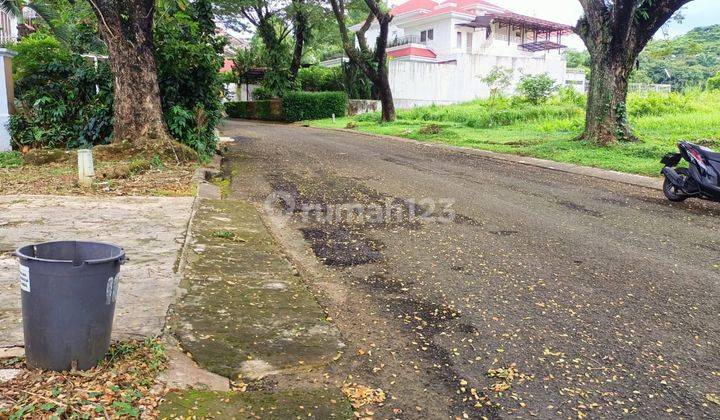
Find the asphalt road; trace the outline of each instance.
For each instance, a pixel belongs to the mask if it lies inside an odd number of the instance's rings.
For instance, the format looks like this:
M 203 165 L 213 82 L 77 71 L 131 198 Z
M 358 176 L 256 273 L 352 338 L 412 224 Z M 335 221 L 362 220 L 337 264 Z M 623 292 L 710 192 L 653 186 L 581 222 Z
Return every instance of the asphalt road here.
M 351 381 L 382 388 L 389 398 L 373 413 L 380 418 L 557 416 L 720 417 L 720 233 L 718 229 L 720 205 L 696 202 L 670 205 L 657 191 L 484 158 L 454 150 L 338 132 L 283 125 L 228 120 L 222 133 L 236 139 L 228 164 L 234 194 L 261 203 L 272 191 L 282 191 L 295 202 L 294 212 L 284 227 L 301 239 L 285 245 L 305 251 L 326 274 L 306 280 L 350 345 L 333 373 Z M 348 217 L 347 203 L 360 203 L 365 217 Z M 453 201 L 450 213 L 442 210 L 448 199 Z M 376 217 L 389 207 L 391 217 Z M 301 205 L 311 205 L 312 212 L 303 213 Z M 416 217 L 425 213 L 437 218 L 429 220 Z

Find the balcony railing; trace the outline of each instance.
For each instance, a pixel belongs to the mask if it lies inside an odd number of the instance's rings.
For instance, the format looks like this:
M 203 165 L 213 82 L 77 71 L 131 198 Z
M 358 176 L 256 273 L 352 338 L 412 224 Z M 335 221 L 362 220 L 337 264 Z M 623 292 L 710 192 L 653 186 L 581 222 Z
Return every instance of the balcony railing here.
M 426 41 L 421 41 L 420 36 L 416 35 L 408 35 L 404 36 L 395 38 L 388 43 L 388 47 L 393 47 L 410 44 L 426 44 Z

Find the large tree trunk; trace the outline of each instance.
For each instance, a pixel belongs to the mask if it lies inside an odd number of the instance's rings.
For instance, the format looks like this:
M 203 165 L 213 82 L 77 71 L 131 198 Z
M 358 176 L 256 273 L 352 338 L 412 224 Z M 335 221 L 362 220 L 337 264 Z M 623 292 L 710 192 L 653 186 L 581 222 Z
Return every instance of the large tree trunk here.
M 586 117 L 586 127 L 581 139 L 604 145 L 612 144 L 617 141 L 632 141 L 637 140 L 633 134 L 627 119 L 627 111 L 626 102 L 628 90 L 628 81 L 633 65 L 633 59 L 628 63 L 625 53 L 615 54 L 611 53 L 595 54 L 592 60 Z
M 396 120 L 396 114 L 388 74 L 386 49 L 389 29 L 389 25 L 393 18 L 391 14 L 383 11 L 376 0 L 364 0 L 370 11 L 364 23 L 355 35 L 359 49 L 354 46 L 345 22 L 345 8 L 343 0 L 330 0 L 331 5 L 339 27 L 343 48 L 351 62 L 357 66 L 373 84 L 373 88 L 377 91 L 382 105 L 382 121 L 387 122 Z M 365 35 L 375 18 L 379 22 L 380 32 L 377 38 L 374 53 L 369 49 Z
M 636 140 L 630 128 L 627 118 L 626 102 L 628 87 L 628 80 L 638 56 L 653 36 L 673 15 L 680 7 L 692 0 L 657 0 L 649 1 L 627 0 L 579 0 L 584 12 L 574 29 L 584 42 L 589 52 L 591 60 L 590 88 L 587 107 L 585 132 L 579 138 L 603 145 L 607 145 L 619 141 Z
M 130 1 L 114 0 L 90 0 L 98 19 L 100 32 L 108 47 L 110 67 L 114 77 L 114 123 L 113 142 L 119 142 L 127 140 L 136 144 L 146 144 L 170 139 L 163 113 L 157 76 L 152 33 L 154 8 L 154 0 L 134 0 Z
M 396 115 L 392 93 L 390 85 L 387 64 L 387 56 L 386 51 L 389 28 L 389 24 L 393 17 L 386 14 L 379 20 L 380 26 L 380 33 L 377 40 L 376 50 L 377 68 L 374 83 L 377 88 L 382 107 L 381 120 L 385 122 L 395 121 Z
M 295 80 L 301 65 L 302 56 L 305 43 L 310 31 L 307 12 L 304 8 L 306 7 L 303 0 L 294 0 L 293 21 L 295 42 L 292 59 L 290 67 L 290 74 L 291 80 Z

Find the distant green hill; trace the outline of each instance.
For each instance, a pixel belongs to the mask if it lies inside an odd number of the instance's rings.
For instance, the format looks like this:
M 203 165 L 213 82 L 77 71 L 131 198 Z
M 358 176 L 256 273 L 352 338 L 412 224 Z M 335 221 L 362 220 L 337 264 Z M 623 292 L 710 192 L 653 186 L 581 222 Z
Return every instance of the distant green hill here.
M 672 39 L 652 41 L 640 55 L 640 68 L 633 76 L 634 81 L 657 83 L 670 83 L 677 90 L 690 86 L 704 85 L 707 79 L 720 72 L 720 25 L 696 28 L 681 36 Z

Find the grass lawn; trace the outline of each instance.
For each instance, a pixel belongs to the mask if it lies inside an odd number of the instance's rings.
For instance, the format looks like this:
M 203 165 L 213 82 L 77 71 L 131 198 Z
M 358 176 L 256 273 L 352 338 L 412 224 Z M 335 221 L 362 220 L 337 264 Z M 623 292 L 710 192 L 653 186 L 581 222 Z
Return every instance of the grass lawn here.
M 687 140 L 720 149 L 720 91 L 710 92 L 690 91 L 684 94 L 654 94 L 629 97 L 628 112 L 631 123 L 640 141 L 635 143 L 623 143 L 608 147 L 601 147 L 573 139 L 581 133 L 584 121 L 584 96 L 564 90 L 543 105 L 532 105 L 519 98 L 501 98 L 475 101 L 451 106 L 431 106 L 399 111 L 397 122 L 381 124 L 377 113 L 337 119 L 335 123 L 328 119 L 311 121 L 309 125 L 317 127 L 350 128 L 364 132 L 396 136 L 506 153 L 535 157 L 658 177 L 662 166 L 659 161 L 665 153 L 675 150 L 678 140 Z

